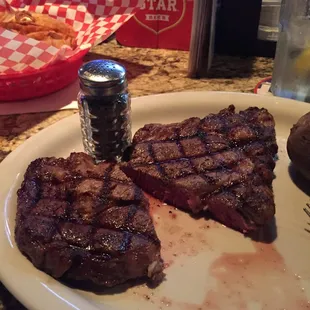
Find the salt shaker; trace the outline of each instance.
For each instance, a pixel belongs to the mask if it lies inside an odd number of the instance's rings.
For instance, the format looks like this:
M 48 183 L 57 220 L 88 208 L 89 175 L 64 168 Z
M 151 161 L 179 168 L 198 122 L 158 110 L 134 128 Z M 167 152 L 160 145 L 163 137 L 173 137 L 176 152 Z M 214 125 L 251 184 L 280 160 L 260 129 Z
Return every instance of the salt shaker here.
M 91 61 L 81 66 L 78 73 L 80 81 L 80 91 L 78 95 L 78 102 L 84 150 L 97 161 L 109 160 L 118 161 L 122 159 L 125 151 L 131 143 L 131 109 L 130 105 L 131 101 L 130 95 L 128 92 L 125 67 L 116 62 L 109 60 L 100 59 Z

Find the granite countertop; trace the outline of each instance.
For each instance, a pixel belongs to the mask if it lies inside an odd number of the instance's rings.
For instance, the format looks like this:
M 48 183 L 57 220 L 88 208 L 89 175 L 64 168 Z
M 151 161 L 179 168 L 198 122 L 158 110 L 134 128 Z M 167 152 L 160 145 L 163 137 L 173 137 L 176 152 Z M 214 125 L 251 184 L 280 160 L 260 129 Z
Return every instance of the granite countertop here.
M 206 79 L 191 79 L 187 78 L 187 72 L 188 52 L 181 51 L 132 48 L 119 46 L 115 41 L 111 41 L 93 48 L 91 52 L 87 55 L 85 60 L 89 60 L 99 58 L 109 58 L 120 62 L 126 66 L 128 73 L 130 91 L 133 97 L 158 93 L 173 92 L 189 90 L 202 90 L 248 92 L 253 92 L 254 87 L 260 80 L 269 76 L 272 74 L 273 63 L 272 59 L 258 57 L 250 58 L 244 58 L 225 56 L 216 56 L 213 63 L 210 78 Z M 46 127 L 67 116 L 77 112 L 74 110 L 63 110 L 56 112 L 50 112 L 0 116 L 0 162 L 13 150 L 31 136 Z M 4 287 L 0 282 L 0 309 L 24 309 Z

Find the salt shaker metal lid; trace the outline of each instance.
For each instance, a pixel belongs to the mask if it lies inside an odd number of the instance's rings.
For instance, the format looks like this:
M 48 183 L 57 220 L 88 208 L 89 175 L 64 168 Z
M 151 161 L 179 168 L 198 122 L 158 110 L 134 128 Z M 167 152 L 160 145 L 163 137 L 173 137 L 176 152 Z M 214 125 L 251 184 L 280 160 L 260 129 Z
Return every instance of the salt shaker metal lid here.
M 121 92 L 127 88 L 126 70 L 123 66 L 116 62 L 111 60 L 101 59 L 97 60 L 90 61 L 82 65 L 78 71 L 78 75 L 80 80 L 80 86 L 83 91 L 87 94 L 95 96 L 108 96 L 116 94 Z

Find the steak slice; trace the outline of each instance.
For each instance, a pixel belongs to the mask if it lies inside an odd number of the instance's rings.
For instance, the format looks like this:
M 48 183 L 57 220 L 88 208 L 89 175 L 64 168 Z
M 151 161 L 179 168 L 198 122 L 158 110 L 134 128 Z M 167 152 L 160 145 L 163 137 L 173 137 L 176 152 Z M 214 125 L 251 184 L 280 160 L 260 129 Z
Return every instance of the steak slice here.
M 227 226 L 243 232 L 254 230 L 268 222 L 275 215 L 275 208 L 272 189 L 273 171 L 275 165 L 274 158 L 278 150 L 275 134 L 275 123 L 272 116 L 267 110 L 253 107 L 235 114 L 235 106 L 230 106 L 216 114 L 211 114 L 202 119 L 198 118 L 189 118 L 180 123 L 164 125 L 160 124 L 149 124 L 138 130 L 133 139 L 133 149 L 130 161 L 122 166 L 122 170 L 141 188 L 154 196 L 179 208 L 195 213 L 208 209 L 214 217 Z
M 141 190 L 130 181 L 120 169 L 118 165 L 107 163 L 102 163 L 95 165 L 91 157 L 83 153 L 72 153 L 68 159 L 44 158 L 37 159 L 30 164 L 27 170 L 21 187 L 18 192 L 18 201 L 15 234 L 15 238 L 20 251 L 30 259 L 34 266 L 57 278 L 76 280 L 110 287 L 134 278 L 148 277 L 154 280 L 161 280 L 163 266 L 160 254 L 160 242 L 156 234 L 149 212 L 148 202 Z

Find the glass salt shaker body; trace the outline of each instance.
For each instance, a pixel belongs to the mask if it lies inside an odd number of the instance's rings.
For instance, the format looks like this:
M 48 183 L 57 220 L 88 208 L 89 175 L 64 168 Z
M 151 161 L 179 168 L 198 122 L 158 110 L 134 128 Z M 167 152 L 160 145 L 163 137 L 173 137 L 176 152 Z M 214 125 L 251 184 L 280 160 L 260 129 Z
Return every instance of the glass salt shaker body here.
M 97 161 L 109 160 L 118 161 L 122 159 L 126 150 L 131 145 L 131 98 L 128 92 L 125 68 L 115 61 L 101 59 L 88 62 L 79 69 L 80 89 L 78 96 L 78 102 L 84 150 Z

